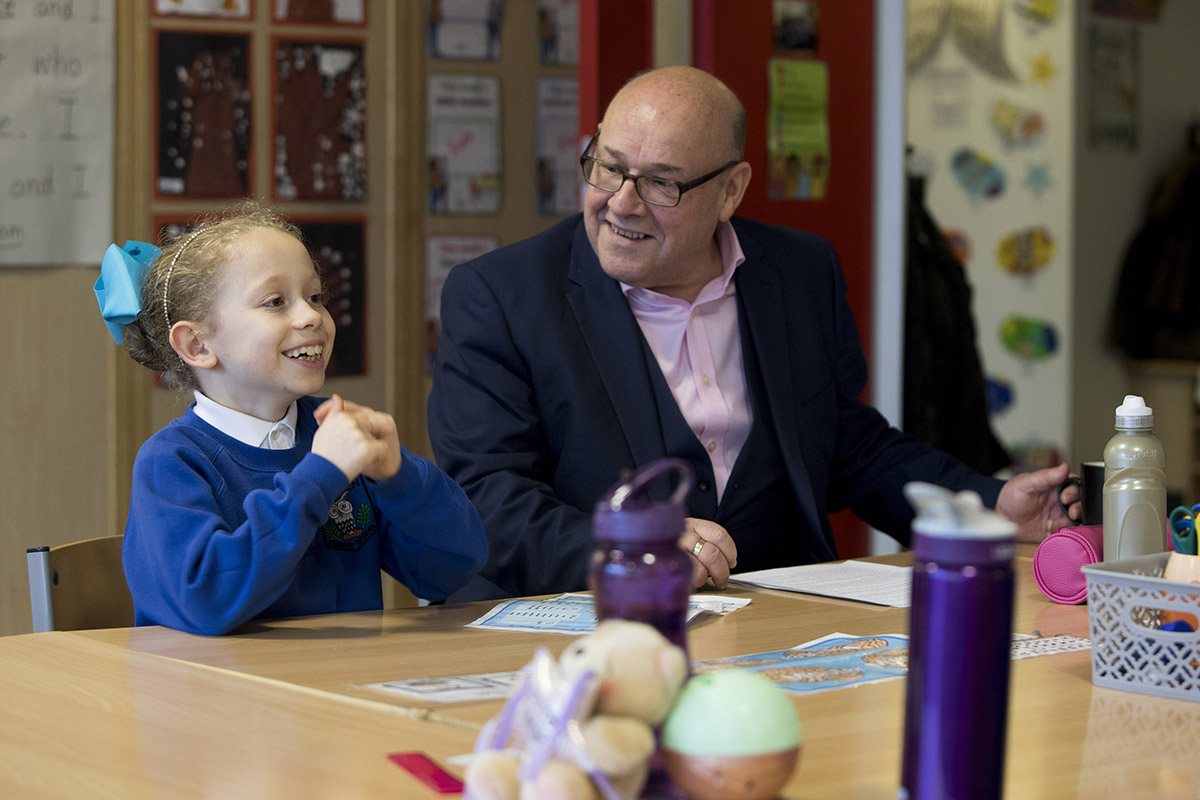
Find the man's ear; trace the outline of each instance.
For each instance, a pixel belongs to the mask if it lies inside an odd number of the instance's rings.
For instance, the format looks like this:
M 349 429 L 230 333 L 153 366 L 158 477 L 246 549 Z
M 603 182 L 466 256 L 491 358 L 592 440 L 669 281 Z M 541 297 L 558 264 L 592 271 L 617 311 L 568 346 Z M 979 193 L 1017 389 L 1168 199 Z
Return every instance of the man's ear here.
M 721 221 L 728 221 L 733 215 L 741 202 L 751 178 L 752 169 L 748 162 L 743 161 L 731 168 L 730 174 L 723 187 L 722 204 L 720 217 Z
M 210 369 L 216 366 L 218 362 L 216 354 L 209 350 L 202 326 L 191 321 L 184 320 L 174 323 L 169 334 L 169 341 L 173 350 L 177 353 L 183 362 L 194 369 Z

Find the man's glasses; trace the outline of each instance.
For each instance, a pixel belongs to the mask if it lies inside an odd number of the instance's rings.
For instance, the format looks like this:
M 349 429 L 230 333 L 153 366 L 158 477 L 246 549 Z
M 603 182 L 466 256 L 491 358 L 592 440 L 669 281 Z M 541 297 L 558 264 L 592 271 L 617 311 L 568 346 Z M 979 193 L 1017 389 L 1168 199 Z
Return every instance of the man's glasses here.
M 678 205 L 684 193 L 701 185 L 736 165 L 739 161 L 733 160 L 713 171 L 690 181 L 682 182 L 650 175 L 635 175 L 616 165 L 583 154 L 580 159 L 584 179 L 590 185 L 605 192 L 618 193 L 626 180 L 632 180 L 639 197 L 647 204 L 664 207 L 673 207 Z M 584 150 L 584 154 L 590 152 L 599 134 L 597 130 Z

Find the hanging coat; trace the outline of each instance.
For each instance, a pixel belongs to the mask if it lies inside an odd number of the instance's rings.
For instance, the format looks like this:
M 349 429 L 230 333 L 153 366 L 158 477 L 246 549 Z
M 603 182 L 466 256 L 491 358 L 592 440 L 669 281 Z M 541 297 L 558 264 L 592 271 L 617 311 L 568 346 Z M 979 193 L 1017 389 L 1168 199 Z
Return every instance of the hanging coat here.
M 971 292 L 963 268 L 924 203 L 925 178 L 910 175 L 907 222 L 903 429 L 956 457 L 983 474 L 991 474 L 1009 465 L 1012 461 L 990 427 L 982 366 L 976 347 L 976 332 L 971 307 Z
M 1113 300 L 1111 341 L 1127 355 L 1134 358 L 1200 360 L 1200 315 L 1197 311 L 1200 294 L 1200 166 L 1200 154 L 1193 147 L 1176 161 L 1161 178 L 1151 198 L 1144 221 L 1127 248 Z

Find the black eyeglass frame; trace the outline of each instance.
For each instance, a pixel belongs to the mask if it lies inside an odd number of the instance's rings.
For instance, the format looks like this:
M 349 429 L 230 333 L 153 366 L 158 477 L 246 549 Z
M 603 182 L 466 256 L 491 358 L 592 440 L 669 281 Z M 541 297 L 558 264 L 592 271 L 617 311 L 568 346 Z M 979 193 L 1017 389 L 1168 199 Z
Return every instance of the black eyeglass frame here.
M 639 198 L 645 203 L 659 207 L 677 207 L 685 193 L 711 180 L 740 163 L 740 160 L 732 160 L 720 167 L 706 174 L 692 180 L 684 182 L 647 174 L 635 175 L 617 165 L 586 155 L 593 147 L 601 131 L 597 130 L 586 146 L 580 158 L 580 165 L 585 182 L 597 189 L 613 194 L 620 191 L 627 180 L 632 180 Z M 667 204 L 648 199 L 642 193 L 639 182 L 642 178 L 672 184 L 676 187 L 679 193 L 674 203 Z M 617 171 L 622 175 L 622 183 L 613 190 L 598 186 L 589 179 L 588 163 L 599 164 Z

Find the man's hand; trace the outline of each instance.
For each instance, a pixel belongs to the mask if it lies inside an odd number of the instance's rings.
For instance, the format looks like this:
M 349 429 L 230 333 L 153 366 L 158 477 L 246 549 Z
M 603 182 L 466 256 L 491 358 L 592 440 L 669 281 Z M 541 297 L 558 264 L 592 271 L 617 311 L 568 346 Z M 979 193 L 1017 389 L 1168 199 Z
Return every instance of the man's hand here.
M 1068 477 L 1069 466 L 1064 462 L 1055 467 L 1019 474 L 1008 480 L 1002 488 L 996 503 L 996 511 L 1018 525 L 1017 542 L 1040 543 L 1050 532 L 1073 524 L 1060 507 L 1059 485 Z M 1079 496 L 1077 487 L 1069 487 L 1062 492 L 1062 500 L 1072 515 L 1079 516 L 1083 512 L 1079 506 Z
M 725 529 L 715 522 L 694 518 L 686 518 L 685 531 L 678 540 L 679 547 L 690 555 L 693 561 L 693 588 L 701 588 L 711 578 L 716 587 L 722 589 L 727 588 L 730 572 L 737 566 L 737 549 L 733 540 Z

